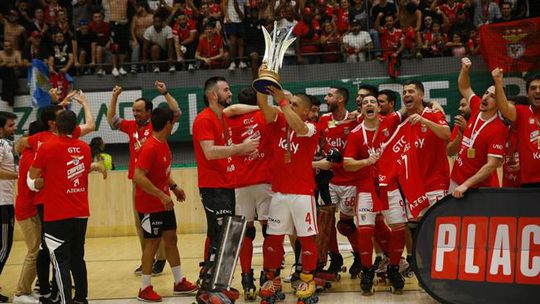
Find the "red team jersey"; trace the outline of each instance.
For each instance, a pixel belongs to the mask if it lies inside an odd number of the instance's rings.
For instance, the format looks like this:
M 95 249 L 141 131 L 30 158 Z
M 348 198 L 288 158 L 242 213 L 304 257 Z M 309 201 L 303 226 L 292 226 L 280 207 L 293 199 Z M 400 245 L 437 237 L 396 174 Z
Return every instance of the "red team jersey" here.
M 385 26 L 381 31 L 381 40 L 382 48 L 384 49 L 388 49 L 387 53 L 388 52 L 392 52 L 398 49 L 400 45 L 400 40 L 402 40 L 405 38 L 403 33 L 401 29 L 394 28 L 392 32 L 390 32 Z
M 214 145 L 223 146 L 232 144 L 232 140 L 230 134 L 225 132 L 226 128 L 225 121 L 219 119 L 213 111 L 207 107 L 196 116 L 193 125 L 193 141 L 196 160 L 197 164 L 198 180 L 198 188 L 234 188 L 233 174 L 235 167 L 231 157 L 224 159 L 207 160 L 201 146 L 201 141 L 209 140 L 214 142 Z
M 37 152 L 32 167 L 41 169 L 44 180 L 44 187 L 40 192 L 42 200 L 44 204 L 44 221 L 47 222 L 73 218 L 89 217 L 88 194 L 88 175 L 91 164 L 91 154 L 90 147 L 85 142 L 65 136 L 56 136 L 43 144 Z
M 336 148 L 343 156 L 347 145 L 349 134 L 359 124 L 354 120 L 350 120 L 334 121 L 332 113 L 326 113 L 321 116 L 318 123 L 318 129 L 322 138 L 322 151 L 326 155 L 331 148 Z M 339 163 L 332 166 L 333 176 L 331 183 L 337 185 L 356 185 L 357 176 L 356 172 L 348 172 L 343 169 L 343 163 Z M 348 118 L 348 111 L 345 117 Z
M 50 140 L 58 137 L 55 133 L 48 131 L 43 131 L 28 137 L 28 143 L 32 152 L 32 159 L 34 159 L 37 152 L 41 146 L 41 145 Z M 44 192 L 40 191 L 34 194 L 34 205 L 43 204 L 42 193 Z M 77 126 L 72 134 L 72 138 L 78 139 L 81 135 L 81 130 L 80 126 Z
M 128 178 L 131 179 L 133 178 L 135 159 L 142 146 L 145 142 L 149 136 L 151 136 L 153 130 L 152 125 L 150 122 L 140 128 L 135 120 L 128 120 L 124 119 L 120 121 L 119 129 L 120 131 L 127 134 L 129 139 L 129 143 L 130 155 L 128 171 Z
M 188 20 L 186 25 L 185 28 L 180 26 L 179 23 L 175 23 L 172 29 L 173 33 L 173 35 L 177 36 L 179 38 L 179 42 L 181 42 L 187 39 L 190 35 L 192 31 L 197 33 L 196 22 L 192 20 Z
M 37 210 L 34 204 L 34 199 L 35 193 L 28 188 L 27 183 L 27 174 L 34 158 L 34 152 L 30 149 L 24 149 L 21 155 L 19 162 L 19 174 L 20 178 L 18 178 L 17 183 L 17 195 L 15 205 L 15 216 L 17 221 L 22 221 L 31 217 L 37 214 Z
M 540 110 L 533 111 L 532 106 L 516 105 L 516 121 L 513 123 L 518 133 L 518 148 L 520 164 L 520 178 L 522 184 L 533 183 L 540 183 Z
M 475 115 L 470 118 L 465 131 L 463 137 L 458 154 L 453 166 L 451 178 L 459 185 L 475 174 L 483 166 L 487 163 L 488 155 L 502 159 L 505 153 L 505 146 L 508 129 L 504 124 L 497 114 L 487 121 L 481 120 L 479 111 L 474 111 Z M 471 188 L 486 187 L 498 187 L 500 186 L 496 171 L 493 171 L 491 175 L 485 180 L 471 187 Z M 476 105 L 481 99 L 474 94 L 470 101 L 475 100 Z M 469 155 L 468 149 L 474 149 L 474 155 Z
M 449 186 L 449 164 L 446 155 L 446 140 L 440 139 L 425 125 L 417 124 L 412 127 L 415 137 L 415 144 L 419 160 L 417 169 L 423 181 L 425 190 L 428 192 L 438 190 L 447 190 Z M 422 113 L 422 117 L 440 125 L 448 126 L 445 116 L 442 112 L 435 112 L 426 107 Z
M 169 196 L 169 180 L 171 168 L 171 152 L 167 142 L 161 142 L 154 137 L 150 136 L 140 150 L 135 162 L 135 168 L 136 168 L 146 171 L 146 176 L 152 183 L 156 187 Z M 160 199 L 147 193 L 138 187 L 136 187 L 135 199 L 136 209 L 138 213 L 151 213 L 162 212 L 166 210 Z
M 247 138 L 260 138 L 259 148 L 249 155 L 237 156 L 233 157 L 233 161 L 235 165 L 236 179 L 235 188 L 265 183 L 270 183 L 271 179 L 271 170 L 269 166 L 269 160 L 271 157 L 271 144 L 267 129 L 267 125 L 264 116 L 261 111 L 256 111 L 239 116 L 227 118 L 227 124 L 231 131 L 233 144 L 241 144 Z
M 284 116 L 281 112 L 278 112 L 275 122 L 269 124 L 269 132 L 272 137 L 272 166 L 273 170 L 272 187 L 272 191 L 287 194 L 314 195 L 315 183 L 312 167 L 312 160 L 318 144 L 319 137 L 316 133 L 316 127 L 311 123 L 306 123 L 310 129 L 311 136 L 297 136 L 295 132 L 288 126 Z M 290 161 L 286 160 L 287 150 L 290 150 Z

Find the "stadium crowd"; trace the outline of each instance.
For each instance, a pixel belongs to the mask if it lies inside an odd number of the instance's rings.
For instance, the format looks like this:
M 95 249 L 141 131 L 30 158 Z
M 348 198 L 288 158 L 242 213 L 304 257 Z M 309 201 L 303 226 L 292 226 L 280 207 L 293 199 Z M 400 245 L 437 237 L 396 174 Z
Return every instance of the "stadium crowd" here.
M 393 55 L 401 57 L 465 56 L 479 53 L 479 25 L 538 16 L 538 1 L 525 0 L 375 0 L 189 0 L 7 0 L 0 5 L 0 61 L 3 80 L 15 76 L 26 77 L 24 68 L 30 66 L 32 59 L 41 59 L 47 62 L 51 73 L 92 74 L 102 75 L 109 73 L 117 77 L 131 72 L 207 68 L 227 68 L 231 70 L 251 66 L 254 76 L 264 51 L 264 42 L 261 26 L 272 28 L 275 20 L 279 27 L 294 27 L 293 33 L 297 38 L 296 44 L 287 51 L 284 64 L 301 64 L 335 62 L 354 62 L 377 59 L 383 61 Z

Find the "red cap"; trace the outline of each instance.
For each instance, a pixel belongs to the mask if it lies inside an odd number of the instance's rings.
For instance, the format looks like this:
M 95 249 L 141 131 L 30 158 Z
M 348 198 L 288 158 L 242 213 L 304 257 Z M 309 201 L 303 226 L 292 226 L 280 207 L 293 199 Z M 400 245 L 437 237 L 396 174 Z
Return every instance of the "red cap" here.
M 35 38 L 39 38 L 41 37 L 41 33 L 37 31 L 32 31 L 31 36 L 31 37 Z
M 307 7 L 305 7 L 303 11 L 303 15 L 310 16 L 314 15 L 313 14 L 313 12 L 311 8 Z

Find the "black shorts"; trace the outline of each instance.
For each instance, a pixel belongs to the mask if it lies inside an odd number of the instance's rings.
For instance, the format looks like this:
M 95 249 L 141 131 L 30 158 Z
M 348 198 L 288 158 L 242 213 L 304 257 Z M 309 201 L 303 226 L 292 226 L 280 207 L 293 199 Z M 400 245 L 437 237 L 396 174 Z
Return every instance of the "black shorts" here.
M 167 211 L 152 213 L 138 213 L 142 228 L 143 232 L 143 237 L 146 239 L 160 238 L 163 231 L 176 230 L 177 226 L 176 221 L 174 210 Z
M 129 27 L 129 23 L 115 22 L 113 21 L 111 24 L 111 31 L 110 35 L 113 43 L 118 45 L 117 53 L 121 54 L 125 54 L 129 46 L 129 40 L 130 36 Z
M 224 26 L 224 32 L 226 33 L 227 37 L 234 36 L 241 38 L 243 38 L 245 34 L 245 25 L 242 23 L 225 23 Z
M 225 216 L 230 215 L 234 215 L 235 211 L 235 194 L 234 189 L 216 188 L 200 188 L 200 194 L 202 203 L 204 207 L 207 219 L 207 226 L 208 228 L 207 235 L 211 237 L 217 234 L 219 224 L 218 222 Z

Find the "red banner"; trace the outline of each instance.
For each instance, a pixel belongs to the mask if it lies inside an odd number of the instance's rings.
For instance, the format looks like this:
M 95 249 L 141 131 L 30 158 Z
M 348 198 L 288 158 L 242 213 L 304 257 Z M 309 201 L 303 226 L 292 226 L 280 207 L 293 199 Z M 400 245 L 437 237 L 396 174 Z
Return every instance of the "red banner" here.
M 500 67 L 506 72 L 525 72 L 533 70 L 540 70 L 540 17 L 486 25 L 480 26 L 480 35 L 481 53 L 490 70 Z

